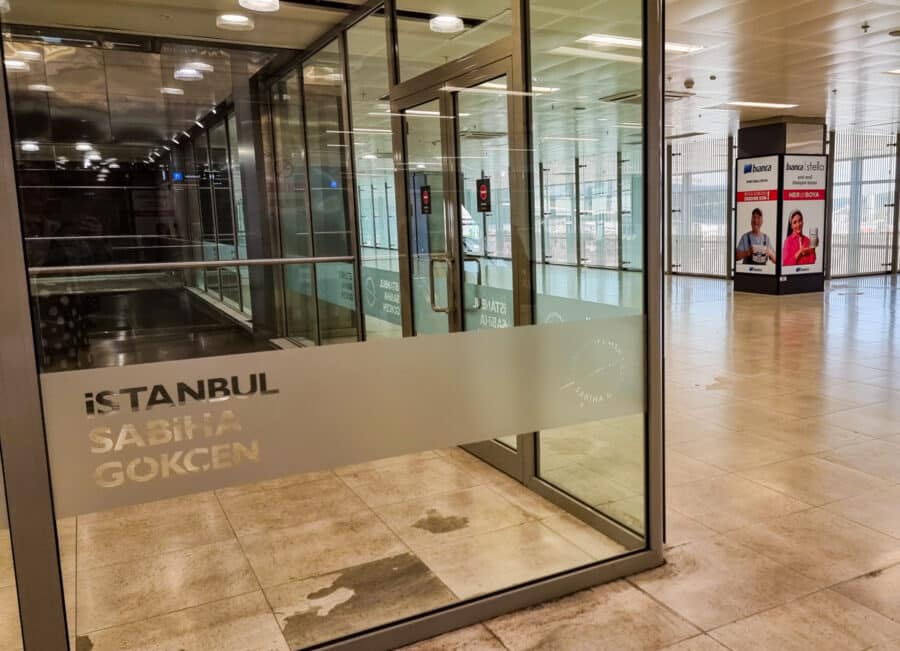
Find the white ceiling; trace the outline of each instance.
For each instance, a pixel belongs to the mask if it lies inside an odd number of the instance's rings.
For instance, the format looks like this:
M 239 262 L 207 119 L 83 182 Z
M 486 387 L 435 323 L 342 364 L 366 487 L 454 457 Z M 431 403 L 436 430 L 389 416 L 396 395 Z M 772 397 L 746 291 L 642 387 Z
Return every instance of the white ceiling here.
M 687 55 L 667 55 L 667 88 L 685 91 L 685 80 L 693 80 L 695 96 L 668 105 L 668 119 L 680 131 L 711 131 L 722 134 L 735 130 L 740 121 L 769 117 L 776 114 L 826 118 L 829 127 L 892 131 L 900 127 L 900 76 L 884 73 L 900 67 L 900 39 L 887 33 L 900 28 L 900 0 L 862 1 L 858 0 L 666 0 L 667 40 L 704 46 L 703 50 Z M 794 110 L 756 109 L 726 110 L 712 108 L 732 100 L 798 104 Z

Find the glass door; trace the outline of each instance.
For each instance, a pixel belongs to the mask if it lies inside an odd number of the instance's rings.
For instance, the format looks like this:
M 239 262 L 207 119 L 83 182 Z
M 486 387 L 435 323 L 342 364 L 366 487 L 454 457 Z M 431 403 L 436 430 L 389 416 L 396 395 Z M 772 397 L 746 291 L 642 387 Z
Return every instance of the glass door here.
M 512 233 L 510 208 L 509 97 L 507 90 L 507 63 L 495 64 L 474 75 L 474 83 L 448 83 L 409 101 L 408 106 L 399 108 L 404 127 L 411 279 L 412 333 L 420 335 L 514 327 L 515 307 L 513 293 Z M 469 446 L 468 450 L 514 477 L 523 478 L 523 469 L 517 436 L 509 436 Z

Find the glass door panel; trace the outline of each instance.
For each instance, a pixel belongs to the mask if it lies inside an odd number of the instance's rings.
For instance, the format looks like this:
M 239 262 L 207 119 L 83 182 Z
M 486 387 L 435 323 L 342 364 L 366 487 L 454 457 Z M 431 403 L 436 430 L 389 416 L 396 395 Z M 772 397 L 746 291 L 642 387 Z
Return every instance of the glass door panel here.
M 404 129 L 408 167 L 407 186 L 409 213 L 410 254 L 412 271 L 412 291 L 413 323 L 415 335 L 449 333 L 452 295 L 450 288 L 451 262 L 448 245 L 443 176 L 444 149 L 441 133 L 441 114 L 439 101 L 435 100 L 404 111 Z
M 509 145 L 507 96 L 503 90 L 508 84 L 505 76 L 457 93 L 457 165 L 460 185 L 459 208 L 463 266 L 463 329 L 468 330 L 507 328 L 514 326 L 513 272 L 510 246 L 506 246 L 511 228 L 509 205 Z M 517 436 L 507 436 L 497 440 L 509 448 L 517 449 Z

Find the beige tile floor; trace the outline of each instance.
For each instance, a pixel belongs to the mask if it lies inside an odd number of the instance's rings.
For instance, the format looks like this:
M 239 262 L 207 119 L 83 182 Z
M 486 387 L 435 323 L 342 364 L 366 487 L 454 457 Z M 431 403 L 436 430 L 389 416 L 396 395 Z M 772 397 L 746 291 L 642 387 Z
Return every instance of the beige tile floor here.
M 654 650 L 900 651 L 900 291 L 886 278 L 832 281 L 824 296 L 770 297 L 731 293 L 725 282 L 680 278 L 670 281 L 667 327 L 667 466 L 668 510 L 667 565 L 652 571 L 415 645 L 415 651 L 462 649 Z
M 655 570 L 421 643 L 414 649 L 675 649 L 900 650 L 900 354 L 896 288 L 880 279 L 833 282 L 824 296 L 770 297 L 731 294 L 724 282 L 680 278 L 670 282 L 667 339 L 668 563 Z M 621 553 L 623 548 L 464 452 L 454 448 L 70 519 L 59 524 L 72 645 L 80 651 L 160 649 L 286 650 L 305 646 L 532 578 Z M 597 506 L 639 527 L 641 499 L 638 423 L 625 419 L 598 427 L 569 428 L 548 435 L 544 455 L 548 475 Z M 19 648 L 14 588 L 8 554 L 0 555 L 0 649 Z

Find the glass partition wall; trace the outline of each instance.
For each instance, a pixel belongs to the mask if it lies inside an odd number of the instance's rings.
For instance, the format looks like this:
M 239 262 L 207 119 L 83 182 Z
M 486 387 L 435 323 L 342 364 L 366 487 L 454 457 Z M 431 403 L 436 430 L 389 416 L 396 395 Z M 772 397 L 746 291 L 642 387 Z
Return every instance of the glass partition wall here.
M 6 100 L 0 107 L 4 209 L 22 219 L 3 224 L 9 282 L 18 281 L 24 310 L 15 325 L 20 349 L 37 351 L 26 376 L 41 387 L 43 408 L 25 388 L 17 398 L 32 425 L 0 430 L 6 475 L 30 482 L 10 493 L 10 528 L 21 605 L 21 643 L 14 613 L 0 634 L 10 648 L 199 648 L 211 639 L 219 649 L 391 648 L 661 563 L 662 557 L 661 349 L 660 170 L 647 162 L 661 160 L 660 18 L 651 3 L 621 0 L 598 9 L 578 2 L 446 3 L 446 15 L 423 14 L 416 4 L 370 2 L 338 22 L 333 11 L 284 3 L 276 14 L 248 13 L 235 31 L 212 0 L 173 13 L 165 31 L 149 39 L 129 11 L 115 7 L 101 16 L 48 13 L 32 3 L 15 3 L 3 18 Z M 616 101 L 626 90 L 645 96 L 645 105 Z M 34 521 L 59 535 L 51 541 L 35 532 Z M 151 21 L 154 1 L 138 12 Z

